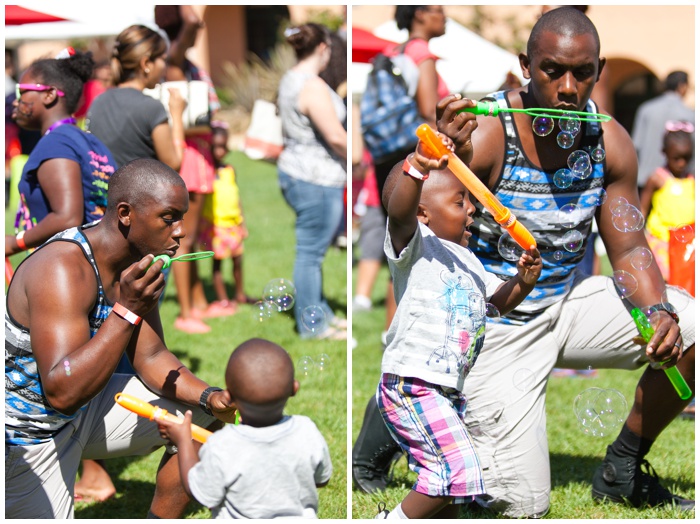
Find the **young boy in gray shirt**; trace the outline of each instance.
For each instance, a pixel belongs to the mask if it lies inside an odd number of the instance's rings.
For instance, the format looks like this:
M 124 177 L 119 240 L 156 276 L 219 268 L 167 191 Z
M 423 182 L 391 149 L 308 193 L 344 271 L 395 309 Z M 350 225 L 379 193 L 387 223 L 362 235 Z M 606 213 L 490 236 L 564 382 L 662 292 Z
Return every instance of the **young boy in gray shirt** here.
M 264 339 L 251 339 L 238 346 L 231 355 L 225 374 L 226 390 L 235 404 L 241 417 L 239 425 L 228 425 L 213 434 L 196 454 L 191 435 L 191 412 L 187 411 L 182 424 L 157 419 L 162 437 L 175 443 L 178 447 L 180 474 L 185 491 L 199 502 L 211 509 L 213 518 L 316 518 L 318 503 L 317 488 L 325 486 L 330 479 L 332 468 L 327 444 L 314 423 L 307 417 L 299 415 L 285 416 L 283 410 L 289 397 L 297 393 L 300 384 L 294 378 L 294 367 L 289 354 L 278 345 Z
M 418 474 L 418 479 L 405 499 L 390 512 L 380 506 L 379 519 L 410 518 L 456 518 L 453 502 L 460 503 L 484 492 L 481 468 L 470 436 L 464 423 L 468 403 L 461 390 L 465 378 L 475 363 L 484 339 L 488 302 L 504 314 L 519 304 L 533 288 L 542 270 L 541 255 L 534 245 L 520 255 L 515 275 L 504 281 L 487 271 L 468 247 L 475 209 L 467 187 L 446 168 L 448 157 L 430 158 L 419 141 L 415 152 L 408 156 L 400 172 L 395 166 L 384 187 L 383 198 L 388 216 L 385 250 L 394 284 L 397 310 L 387 335 L 388 343 L 382 359 L 382 374 L 376 397 L 379 409 L 391 434 L 407 454 L 410 468 Z M 454 146 L 449 138 L 439 135 L 450 150 Z

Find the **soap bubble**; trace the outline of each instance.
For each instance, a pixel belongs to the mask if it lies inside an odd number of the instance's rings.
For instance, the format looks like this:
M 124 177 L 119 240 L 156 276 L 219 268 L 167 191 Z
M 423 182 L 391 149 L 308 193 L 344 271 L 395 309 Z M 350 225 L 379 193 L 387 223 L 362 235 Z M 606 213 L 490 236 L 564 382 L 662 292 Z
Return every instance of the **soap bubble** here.
M 500 312 L 496 306 L 491 303 L 486 302 L 485 307 L 485 313 L 486 317 L 493 318 L 500 318 Z
M 313 359 L 309 356 L 302 356 L 299 360 L 296 367 L 295 374 L 298 376 L 303 376 L 305 377 L 310 375 L 314 369 L 315 365 Z
M 253 307 L 253 315 L 255 319 L 259 322 L 263 322 L 269 319 L 274 315 L 277 310 L 277 305 L 265 300 L 261 300 L 256 302 Z
M 570 203 L 560 207 L 558 215 L 559 219 L 559 223 L 564 227 L 569 229 L 575 227 L 581 220 L 581 210 L 576 204 Z
M 577 162 L 582 160 L 587 163 L 589 163 L 589 156 L 587 152 L 579 149 L 574 151 L 568 156 L 567 160 L 567 164 L 570 169 L 573 169 Z
M 614 389 L 590 388 L 580 393 L 574 400 L 573 409 L 579 423 L 579 427 L 584 434 L 597 437 L 605 437 L 617 432 L 628 416 L 628 404 L 623 394 Z
M 553 175 L 553 181 L 556 186 L 561 189 L 565 189 L 571 186 L 573 181 L 573 177 L 569 169 L 560 169 Z
M 678 226 L 672 229 L 673 234 L 675 239 L 682 243 L 689 243 L 693 241 L 694 237 L 694 225 L 689 224 Z
M 606 202 L 607 198 L 607 193 L 604 188 L 600 188 L 599 193 L 596 200 L 596 206 L 601 206 Z
M 517 261 L 520 257 L 523 250 L 512 237 L 508 233 L 504 233 L 499 239 L 498 244 L 498 251 L 501 256 L 506 260 L 511 261 Z
M 533 132 L 537 135 L 542 137 L 546 136 L 550 134 L 554 128 L 554 122 L 551 118 L 547 117 L 535 117 L 533 119 L 532 126 Z
M 625 211 L 625 206 L 629 205 L 628 201 L 623 197 L 618 196 L 610 200 L 608 204 L 612 214 L 615 216 L 617 216 Z
M 635 277 L 627 271 L 621 270 L 615 270 L 612 278 L 619 297 L 624 299 L 629 297 L 637 291 L 638 287 L 638 283 Z
M 633 268 L 641 271 L 647 269 L 651 264 L 653 260 L 653 255 L 649 249 L 644 247 L 640 247 L 635 249 L 632 253 L 630 257 L 630 262 Z
M 66 376 L 70 376 L 71 374 L 70 362 L 67 360 L 66 359 L 63 363 Z
M 677 286 L 667 286 L 667 287 L 662 294 L 661 303 L 665 305 L 671 305 L 668 296 L 668 290 L 673 290 L 677 292 L 673 299 L 673 303 L 672 307 L 679 313 L 685 310 L 688 306 L 693 298 L 684 288 Z
M 577 230 L 570 230 L 562 237 L 563 247 L 569 252 L 578 252 L 582 247 L 584 238 L 582 233 Z
M 570 133 L 575 136 L 580 132 L 581 124 L 580 119 L 575 114 L 571 113 L 564 113 L 559 119 L 558 123 L 561 130 L 562 131 Z
M 582 180 L 586 179 L 590 176 L 593 170 L 592 166 L 589 161 L 583 171 L 572 171 L 572 175 L 576 178 Z
M 587 178 L 592 172 L 592 168 L 590 160 L 587 156 L 577 160 L 572 168 L 572 176 L 582 180 Z
M 294 305 L 296 292 L 294 284 L 290 281 L 283 278 L 277 278 L 272 280 L 265 286 L 262 297 L 263 299 L 276 305 L 278 311 L 289 311 Z
M 612 222 L 614 226 L 618 231 L 625 232 L 629 232 L 640 231 L 644 226 L 644 217 L 640 210 L 631 205 L 627 204 L 628 205 L 622 205 L 615 209 L 615 211 Z
M 563 259 L 564 257 L 564 253 L 560 250 L 558 250 L 554 252 L 553 257 L 555 260 L 559 261 Z
M 561 131 L 557 136 L 557 142 L 559 146 L 563 149 L 568 149 L 572 147 L 574 143 L 575 139 L 573 134 L 565 131 Z
M 312 333 L 322 333 L 326 328 L 326 316 L 324 311 L 320 306 L 314 305 L 310 305 L 303 309 L 301 316 L 301 324 Z
M 521 368 L 516 371 L 513 376 L 513 383 L 516 388 L 521 391 L 530 391 L 535 383 L 534 373 L 530 370 L 526 368 Z
M 598 163 L 602 162 L 605 158 L 606 155 L 604 149 L 600 147 L 596 147 L 591 151 L 590 156 L 593 161 L 594 162 Z
M 330 362 L 330 356 L 324 353 L 317 358 L 316 365 L 316 369 L 321 372 L 325 371 L 327 369 Z

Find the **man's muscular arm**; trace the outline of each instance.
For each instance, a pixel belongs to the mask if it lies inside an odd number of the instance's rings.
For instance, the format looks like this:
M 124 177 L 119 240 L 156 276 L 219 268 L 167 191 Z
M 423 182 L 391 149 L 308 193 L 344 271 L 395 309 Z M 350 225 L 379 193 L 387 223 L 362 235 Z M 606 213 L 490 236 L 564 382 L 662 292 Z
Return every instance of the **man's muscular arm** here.
M 64 414 L 73 414 L 101 391 L 113 373 L 129 341 L 140 329 L 114 313 L 108 316 L 94 337 L 90 337 L 88 315 L 94 305 L 97 288 L 95 273 L 78 247 L 68 242 L 57 242 L 34 254 L 18 272 L 19 279 L 15 297 L 11 297 L 10 306 L 18 315 L 18 321 L 28 327 L 31 335 L 32 346 L 45 395 L 53 408 Z M 128 283 L 122 280 L 123 306 L 140 316 L 155 305 L 164 283 L 156 266 L 143 273 L 152 259 L 150 255 L 124 271 L 132 279 Z
M 630 262 L 631 253 L 639 247 L 648 247 L 643 231 L 627 232 L 619 231 L 614 225 L 611 205 L 618 197 L 622 197 L 639 210 L 640 206 L 637 185 L 637 161 L 634 146 L 627 133 L 617 121 L 613 120 L 603 125 L 605 139 L 606 159 L 605 188 L 607 195 L 606 203 L 598 209 L 596 217 L 601 237 L 606 247 L 607 254 L 614 270 L 624 270 L 631 274 L 638 282 L 638 290 L 627 299 L 638 308 L 660 303 L 665 289 L 664 280 L 655 262 L 648 268 L 642 271 L 635 269 Z M 659 362 L 668 361 L 668 366 L 675 364 L 681 355 L 681 350 L 673 345 L 680 340 L 680 329 L 671 316 L 664 312 L 651 318 L 655 333 L 646 351 L 651 361 Z

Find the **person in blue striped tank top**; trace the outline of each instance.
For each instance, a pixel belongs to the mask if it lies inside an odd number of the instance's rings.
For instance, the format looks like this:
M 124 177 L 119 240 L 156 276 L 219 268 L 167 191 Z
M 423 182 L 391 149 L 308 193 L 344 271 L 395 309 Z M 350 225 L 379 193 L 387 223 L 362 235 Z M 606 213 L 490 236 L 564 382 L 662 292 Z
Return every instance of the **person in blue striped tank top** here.
M 639 210 L 636 153 L 628 133 L 614 118 L 604 123 L 583 122 L 569 149 L 561 148 L 556 131 L 544 137 L 533 132 L 533 117 L 523 113 L 476 117 L 462 110 L 477 103 L 453 94 L 437 103 L 438 130 L 454 141 L 456 153 L 535 236 L 545 267 L 535 289 L 515 311 L 487 323 L 485 342 L 477 364 L 465 380 L 463 389 L 468 406 L 466 422 L 482 466 L 486 495 L 477 498 L 479 504 L 511 517 L 541 517 L 549 511 L 551 485 L 545 411 L 546 382 L 554 367 L 577 369 L 596 368 L 637 369 L 648 364 L 677 367 L 688 383 L 694 386 L 694 299 L 677 288 L 667 288 L 655 262 L 643 270 L 635 266 L 632 255 L 636 248 L 648 247 L 642 228 L 625 232 L 613 213 L 621 198 Z M 519 55 L 522 71 L 529 85 L 492 96 L 501 107 L 542 108 L 597 112 L 590 95 L 605 65 L 596 28 L 581 11 L 563 6 L 544 14 L 533 27 L 525 53 Z M 647 366 L 638 384 L 633 406 L 621 430 L 593 475 L 592 498 L 643 507 L 667 505 L 692 511 L 695 503 L 664 489 L 645 457 L 657 437 L 689 402 L 680 399 L 662 370 Z M 502 277 L 514 274 L 514 263 L 503 259 L 496 248 L 502 230 L 478 204 L 470 247 L 488 270 Z M 637 288 L 620 291 L 609 277 L 583 275 L 577 268 L 595 219 L 613 269 L 632 275 Z M 570 153 L 599 146 L 607 153 L 584 175 L 562 184 L 556 173 L 568 167 Z M 655 333 L 648 344 L 638 344 L 636 327 L 629 312 L 634 306 L 656 312 L 649 317 Z M 576 249 L 564 250 L 564 237 L 573 230 L 579 238 Z M 561 209 L 575 204 L 577 212 L 574 220 Z M 379 450 L 387 440 L 375 437 L 373 444 Z
M 114 395 L 122 391 L 174 413 L 196 406 L 195 424 L 217 430 L 225 422 L 233 422 L 235 410 L 229 394 L 198 379 L 166 348 L 157 304 L 165 284 L 161 259 L 151 265 L 156 255 L 174 256 L 184 235 L 183 218 L 188 209 L 188 190 L 178 173 L 155 159 L 137 159 L 119 168 L 111 178 L 105 214 L 101 221 L 61 232 L 33 252 L 18 267 L 7 291 L 5 318 L 5 517 L 10 518 L 73 518 L 74 483 L 81 459 L 104 459 L 117 456 L 144 455 L 166 445 L 155 424 L 140 422 L 137 415 L 115 404 Z M 156 477 L 156 492 L 148 515 L 160 518 L 179 518 L 190 499 L 181 491 L 175 448 L 168 446 Z M 127 355 L 137 375 L 114 373 L 123 354 Z

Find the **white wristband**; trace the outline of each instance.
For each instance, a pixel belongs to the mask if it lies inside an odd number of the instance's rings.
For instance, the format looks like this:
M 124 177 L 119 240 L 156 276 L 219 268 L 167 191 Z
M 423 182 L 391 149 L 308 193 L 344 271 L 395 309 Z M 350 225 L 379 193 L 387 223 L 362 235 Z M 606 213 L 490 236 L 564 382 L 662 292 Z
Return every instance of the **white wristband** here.
M 133 325 L 138 325 L 142 319 L 137 315 L 120 304 L 116 302 L 113 307 L 113 312 Z
M 429 174 L 423 174 L 417 169 L 406 159 L 403 164 L 402 168 L 404 175 L 410 176 L 419 180 L 423 181 L 428 180 Z

